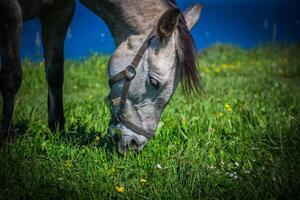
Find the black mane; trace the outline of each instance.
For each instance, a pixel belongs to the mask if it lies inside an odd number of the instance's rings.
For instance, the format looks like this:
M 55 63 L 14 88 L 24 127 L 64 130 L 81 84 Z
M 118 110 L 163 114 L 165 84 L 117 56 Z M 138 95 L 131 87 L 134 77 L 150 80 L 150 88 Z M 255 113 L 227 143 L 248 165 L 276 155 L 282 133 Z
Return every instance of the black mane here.
M 179 49 L 178 47 L 179 61 L 181 66 L 181 70 L 180 72 L 183 89 L 184 93 L 188 95 L 192 93 L 200 93 L 201 91 L 201 79 L 200 74 L 197 67 L 196 56 L 196 50 L 194 41 L 190 32 L 186 24 L 186 22 L 183 15 L 181 13 L 180 15 L 180 19 L 178 24 L 179 40 Z M 177 7 L 175 0 L 167 0 L 168 4 L 172 7 Z

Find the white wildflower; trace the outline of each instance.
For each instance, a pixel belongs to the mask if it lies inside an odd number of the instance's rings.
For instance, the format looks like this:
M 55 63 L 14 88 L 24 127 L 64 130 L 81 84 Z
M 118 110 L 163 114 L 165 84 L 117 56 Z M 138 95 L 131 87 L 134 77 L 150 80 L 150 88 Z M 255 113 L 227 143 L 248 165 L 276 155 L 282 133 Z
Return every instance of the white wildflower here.
M 160 164 L 156 164 L 156 168 L 158 169 L 162 169 L 161 165 Z
M 234 163 L 236 167 L 239 167 L 239 164 L 240 163 L 236 162 Z

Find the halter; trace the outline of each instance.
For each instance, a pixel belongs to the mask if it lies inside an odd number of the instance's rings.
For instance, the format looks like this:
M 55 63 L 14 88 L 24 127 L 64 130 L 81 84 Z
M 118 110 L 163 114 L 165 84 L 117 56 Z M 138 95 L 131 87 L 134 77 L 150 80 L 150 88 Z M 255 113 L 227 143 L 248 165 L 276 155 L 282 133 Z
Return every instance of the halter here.
M 152 39 L 156 36 L 156 28 L 154 28 L 149 34 L 138 51 L 130 65 L 129 65 L 123 70 L 114 76 L 109 80 L 109 84 L 111 88 L 112 88 L 114 84 L 123 79 L 125 79 L 124 82 L 121 98 L 118 105 L 117 110 L 113 115 L 113 120 L 116 122 L 122 123 L 127 128 L 133 131 L 138 134 L 143 136 L 149 139 L 153 137 L 155 133 L 151 133 L 138 126 L 131 122 L 126 118 L 125 111 L 125 107 L 131 82 L 135 77 L 136 75 L 136 69 L 138 66 L 144 54 L 147 49 L 151 44 Z

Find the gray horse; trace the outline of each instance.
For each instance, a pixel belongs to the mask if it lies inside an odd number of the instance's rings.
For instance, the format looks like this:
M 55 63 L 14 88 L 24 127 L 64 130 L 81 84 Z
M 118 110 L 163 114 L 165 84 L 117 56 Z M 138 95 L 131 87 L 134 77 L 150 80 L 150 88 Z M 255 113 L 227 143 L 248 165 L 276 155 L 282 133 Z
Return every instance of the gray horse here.
M 109 130 L 111 134 L 120 133 L 118 147 L 119 153 L 125 153 L 129 147 L 140 151 L 154 134 L 162 112 L 172 96 L 180 80 L 182 80 L 184 91 L 188 92 L 199 91 L 200 85 L 200 80 L 196 65 L 195 50 L 193 40 L 189 30 L 197 23 L 203 6 L 199 4 L 190 7 L 181 14 L 174 0 L 81 0 L 81 2 L 104 20 L 109 27 L 115 41 L 117 48 L 109 61 L 108 70 L 111 88 L 109 99 L 112 105 L 112 117 Z M 40 18 L 42 26 L 42 32 L 46 70 L 46 76 L 48 84 L 48 122 L 51 130 L 63 130 L 65 121 L 63 109 L 62 87 L 63 83 L 64 41 L 66 33 L 74 12 L 74 0 L 61 1 L 57 0 L 0 0 L 0 38 L 2 63 L 0 74 L 0 89 L 3 96 L 3 115 L 0 127 L 0 133 L 3 138 L 7 137 L 10 129 L 13 110 L 14 97 L 20 86 L 22 77 L 19 51 L 20 37 L 23 21 L 36 17 Z

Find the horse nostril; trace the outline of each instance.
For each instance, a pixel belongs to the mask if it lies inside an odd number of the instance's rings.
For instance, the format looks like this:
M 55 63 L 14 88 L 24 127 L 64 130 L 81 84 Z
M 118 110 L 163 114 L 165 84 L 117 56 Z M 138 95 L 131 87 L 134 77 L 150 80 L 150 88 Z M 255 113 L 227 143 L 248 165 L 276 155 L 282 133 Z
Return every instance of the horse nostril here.
M 130 144 L 133 149 L 137 149 L 138 148 L 138 144 L 133 138 L 130 143 Z
M 127 153 L 128 149 L 128 145 L 125 144 L 119 141 L 118 144 L 118 153 L 122 155 L 125 155 Z
M 112 137 L 111 137 L 114 143 L 117 143 L 120 139 L 118 134 L 113 134 Z

